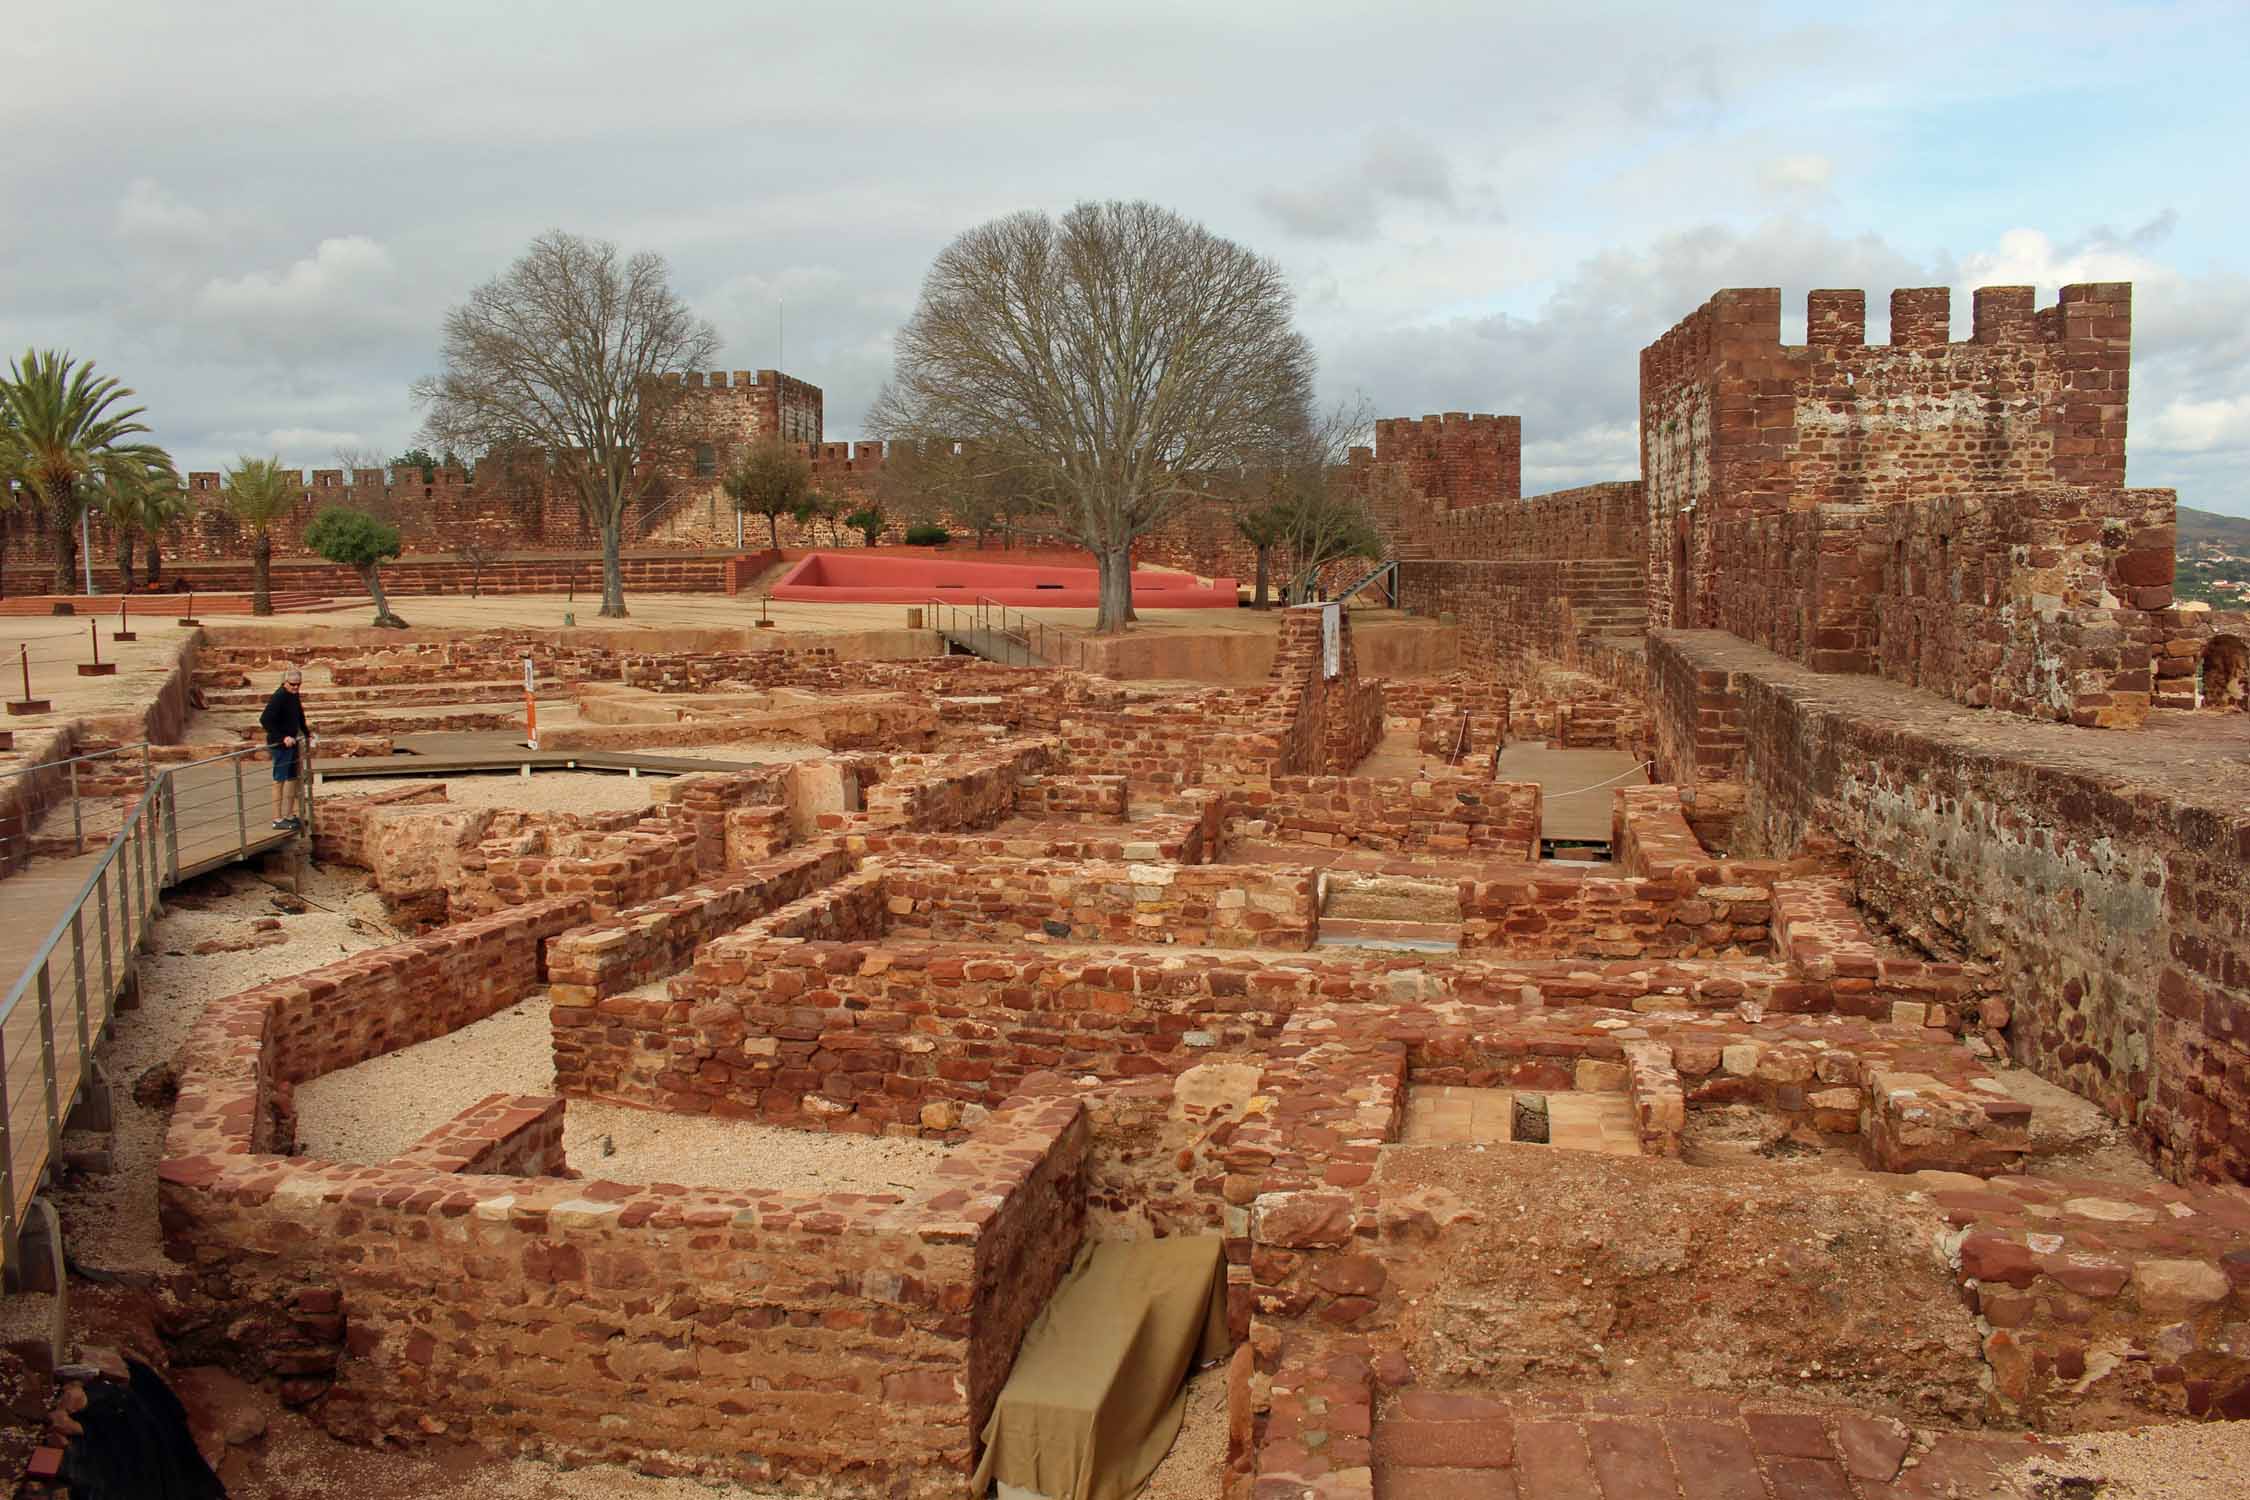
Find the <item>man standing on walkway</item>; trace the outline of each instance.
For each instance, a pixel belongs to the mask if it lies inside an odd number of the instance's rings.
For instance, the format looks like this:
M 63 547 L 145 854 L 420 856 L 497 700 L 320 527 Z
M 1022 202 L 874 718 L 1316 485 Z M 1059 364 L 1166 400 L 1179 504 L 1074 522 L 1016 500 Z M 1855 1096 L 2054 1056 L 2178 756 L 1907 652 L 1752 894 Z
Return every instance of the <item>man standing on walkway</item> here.
M 274 818 L 272 828 L 294 830 L 300 821 L 294 816 L 291 797 L 311 738 L 301 699 L 302 671 L 292 665 L 262 711 L 260 720 L 272 766 Z

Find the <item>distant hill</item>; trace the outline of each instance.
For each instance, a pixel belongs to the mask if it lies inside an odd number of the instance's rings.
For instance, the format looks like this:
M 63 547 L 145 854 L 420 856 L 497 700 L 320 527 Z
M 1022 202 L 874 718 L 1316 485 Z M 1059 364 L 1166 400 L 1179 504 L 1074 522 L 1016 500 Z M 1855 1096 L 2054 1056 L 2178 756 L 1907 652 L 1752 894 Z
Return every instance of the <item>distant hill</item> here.
M 2250 517 L 2229 516 L 2199 510 L 2184 505 L 2177 507 L 2177 541 L 2182 547 L 2202 542 L 2223 543 L 2238 547 L 2250 547 Z

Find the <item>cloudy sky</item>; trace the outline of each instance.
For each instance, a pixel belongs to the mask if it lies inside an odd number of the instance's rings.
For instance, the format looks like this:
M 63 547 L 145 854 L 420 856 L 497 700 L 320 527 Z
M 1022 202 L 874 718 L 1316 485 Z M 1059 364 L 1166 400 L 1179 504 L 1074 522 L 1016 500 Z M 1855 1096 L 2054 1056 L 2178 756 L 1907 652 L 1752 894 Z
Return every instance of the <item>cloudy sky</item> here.
M 0 91 L 0 345 L 66 346 L 134 385 L 182 465 L 208 469 L 243 451 L 326 467 L 339 449 L 395 453 L 419 425 L 407 385 L 431 367 L 442 312 L 552 226 L 663 253 L 685 298 L 719 327 L 728 368 L 782 367 L 826 388 L 829 437 L 856 437 L 922 273 L 951 235 L 989 216 L 1094 197 L 1154 198 L 1278 259 L 1293 279 L 1328 391 L 1393 415 L 1452 409 L 1522 413 L 1529 489 L 1631 475 L 1637 351 L 1721 285 L 1780 285 L 1798 338 L 1807 288 L 1866 287 L 1877 338 L 1890 287 L 1953 284 L 1958 338 L 1974 284 L 2130 279 L 2138 288 L 2130 477 L 2206 508 L 2250 515 L 2250 200 L 2242 191 L 2250 11 L 2239 4 L 1705 5 L 1114 0 L 801 5 L 462 1 L 78 3 L 15 9 L 0 36 L 8 83 Z

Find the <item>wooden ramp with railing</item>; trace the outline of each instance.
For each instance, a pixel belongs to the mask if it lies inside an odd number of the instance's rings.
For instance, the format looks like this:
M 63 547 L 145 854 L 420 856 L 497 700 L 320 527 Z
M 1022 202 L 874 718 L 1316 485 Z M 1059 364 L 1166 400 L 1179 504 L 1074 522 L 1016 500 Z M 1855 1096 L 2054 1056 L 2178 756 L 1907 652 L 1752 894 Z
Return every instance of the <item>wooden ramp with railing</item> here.
M 0 973 L 10 984 L 0 1004 L 0 1244 L 11 1272 L 20 1269 L 22 1231 L 48 1170 L 58 1159 L 70 1117 L 94 1074 L 92 1062 L 134 972 L 134 956 L 159 912 L 159 894 L 171 885 L 287 846 L 298 835 L 271 827 L 270 773 L 257 747 L 157 771 L 104 846 L 65 858 L 37 861 L 0 881 L 7 919 L 0 927 Z

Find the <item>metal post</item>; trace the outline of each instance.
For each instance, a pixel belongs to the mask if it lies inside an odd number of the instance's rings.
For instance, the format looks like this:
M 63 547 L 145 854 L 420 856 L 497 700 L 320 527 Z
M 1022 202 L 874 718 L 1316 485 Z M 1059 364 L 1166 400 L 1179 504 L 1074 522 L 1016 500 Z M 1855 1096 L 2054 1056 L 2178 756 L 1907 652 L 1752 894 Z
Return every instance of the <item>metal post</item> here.
M 0 1127 L 0 1251 L 9 1256 L 11 1265 L 17 1241 L 16 1196 L 14 1181 L 14 1144 L 12 1132 Z M 0 1126 L 11 1120 L 8 1080 L 8 1061 L 4 1030 L 0 1028 Z
M 103 992 L 106 1006 L 116 993 L 116 969 L 112 953 L 112 929 L 111 906 L 113 892 L 109 865 L 105 864 L 98 881 L 100 941 L 101 945 Z
M 247 820 L 244 782 L 242 772 L 242 757 L 238 754 L 233 760 L 235 798 L 238 824 L 238 849 L 247 849 Z
M 79 1046 L 79 1066 L 82 1070 L 90 1060 L 92 1041 L 83 936 L 83 904 L 72 911 L 70 927 L 74 965 L 74 989 L 77 1011 L 77 1026 Z M 74 1081 L 66 1096 L 75 1095 L 76 1086 Z
M 42 1052 L 41 1061 L 48 1125 L 49 1161 L 56 1160 L 60 1155 L 61 1115 L 57 1093 L 52 1008 L 51 950 L 49 956 L 41 960 L 37 979 L 38 1012 Z
M 166 775 L 163 785 L 162 814 L 167 844 L 167 857 L 162 884 L 167 886 L 177 882 L 179 869 L 178 824 L 174 776 Z
M 69 785 L 71 798 L 74 835 L 74 852 L 80 854 L 84 853 L 83 821 L 78 782 L 78 760 L 74 757 L 69 763 Z

